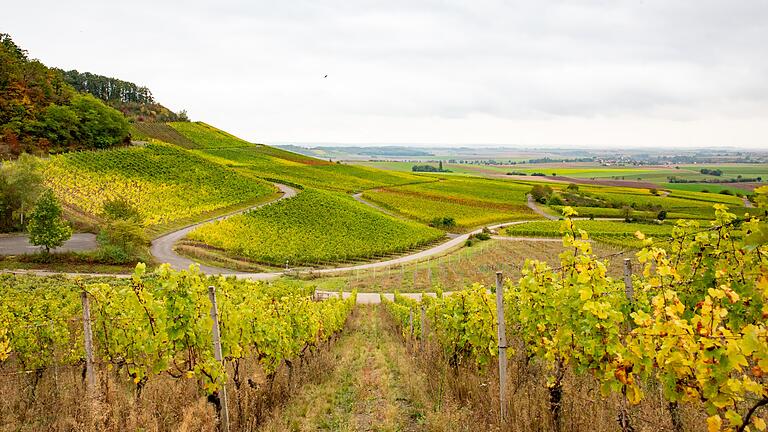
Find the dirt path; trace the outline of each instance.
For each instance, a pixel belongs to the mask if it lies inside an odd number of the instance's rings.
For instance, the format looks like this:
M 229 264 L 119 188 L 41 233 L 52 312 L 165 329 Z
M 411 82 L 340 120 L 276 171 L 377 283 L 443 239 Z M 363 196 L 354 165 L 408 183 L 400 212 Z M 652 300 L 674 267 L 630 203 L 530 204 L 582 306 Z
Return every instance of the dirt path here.
M 334 348 L 336 367 L 322 383 L 305 385 L 298 390 L 286 407 L 275 412 L 273 416 L 260 430 L 273 432 L 292 431 L 420 431 L 428 428 L 418 420 L 425 418 L 421 405 L 412 392 L 421 376 L 411 361 L 403 346 L 386 327 L 378 307 L 358 307 L 353 317 L 350 330 Z
M 190 265 L 195 264 L 195 261 L 177 254 L 173 248 L 176 242 L 182 239 L 190 232 L 201 225 L 211 222 L 225 219 L 234 215 L 265 206 L 283 199 L 291 198 L 297 194 L 297 190 L 285 185 L 274 183 L 283 194 L 283 195 L 272 201 L 204 221 L 183 228 L 164 235 L 152 241 L 150 250 L 153 257 L 158 261 L 164 263 L 168 263 L 174 268 L 179 270 L 188 268 Z M 214 274 L 232 273 L 232 270 L 203 265 L 199 265 L 202 272 Z
M 549 220 L 556 220 L 559 218 L 554 216 L 547 213 L 538 206 L 532 196 L 529 193 L 527 196 L 527 206 L 536 213 L 545 218 Z
M 351 195 L 355 200 L 380 212 L 396 218 L 401 218 L 401 217 L 386 209 L 378 205 L 366 200 L 362 197 L 363 193 L 358 193 Z

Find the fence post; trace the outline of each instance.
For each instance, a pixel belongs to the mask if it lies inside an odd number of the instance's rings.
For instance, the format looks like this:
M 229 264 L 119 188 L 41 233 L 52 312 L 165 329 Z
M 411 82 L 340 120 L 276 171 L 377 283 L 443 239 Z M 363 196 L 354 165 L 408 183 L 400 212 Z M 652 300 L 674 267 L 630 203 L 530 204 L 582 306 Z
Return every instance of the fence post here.
M 215 290 L 215 286 L 208 286 L 208 292 L 211 305 L 210 315 L 213 321 L 212 328 L 213 344 L 214 356 L 216 360 L 224 366 L 221 344 L 219 323 Z M 226 388 L 226 377 L 219 382 L 220 386 L 219 395 L 220 400 L 219 417 L 220 422 L 219 426 L 219 430 L 223 432 L 229 432 L 229 425 L 228 404 Z
M 423 305 L 421 305 L 420 308 L 420 349 L 423 351 L 425 343 L 426 333 L 426 322 L 425 309 Z
M 626 385 L 622 385 L 622 396 L 620 410 L 617 419 L 622 431 L 627 432 L 633 430 L 627 406 Z M 623 260 L 624 274 L 625 294 L 630 304 L 633 305 L 634 301 L 634 292 L 632 278 L 632 270 L 631 261 L 628 257 Z M 628 331 L 632 329 L 632 323 L 629 319 L 626 326 Z
M 503 298 L 503 275 L 499 270 L 496 274 L 496 294 L 497 318 L 499 361 L 498 367 L 499 371 L 500 418 L 502 423 L 506 420 L 506 398 L 505 396 L 507 360 L 506 353 L 507 345 Z
M 413 316 L 413 308 L 409 308 L 409 330 L 410 338 L 412 339 L 414 335 Z
M 624 258 L 624 275 L 625 293 L 630 303 L 634 303 L 634 292 L 632 278 L 632 271 L 631 260 L 628 258 Z
M 430 290 L 433 286 L 432 277 L 432 264 L 429 258 L 427 260 L 428 280 L 428 287 Z
M 96 395 L 96 383 L 94 367 L 94 359 L 93 336 L 91 324 L 90 305 L 88 294 L 84 289 L 81 293 L 81 298 L 83 313 L 84 342 L 86 358 L 86 393 L 89 398 L 94 398 Z

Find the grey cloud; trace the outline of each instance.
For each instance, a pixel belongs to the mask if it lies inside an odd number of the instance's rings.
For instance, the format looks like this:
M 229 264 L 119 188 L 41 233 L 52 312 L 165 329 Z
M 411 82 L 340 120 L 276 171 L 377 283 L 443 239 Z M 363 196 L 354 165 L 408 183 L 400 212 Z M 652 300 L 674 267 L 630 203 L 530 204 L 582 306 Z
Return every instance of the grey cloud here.
M 466 120 L 478 115 L 513 121 L 544 119 L 628 116 L 692 120 L 711 117 L 756 118 L 768 114 L 768 63 L 764 45 L 768 37 L 768 2 L 757 0 L 488 1 L 461 1 L 214 1 L 163 2 L 144 0 L 125 2 L 31 0 L 5 5 L 0 26 L 46 63 L 112 75 L 149 85 L 161 101 L 177 108 L 187 107 L 196 118 L 220 120 L 243 131 L 257 125 L 271 137 L 290 138 L 292 134 L 323 133 L 313 118 L 323 118 L 331 135 L 354 118 L 377 119 L 384 134 L 398 123 L 411 128 L 416 119 Z M 302 119 L 313 125 L 310 131 L 295 123 Z M 332 135 L 316 138 L 333 141 Z

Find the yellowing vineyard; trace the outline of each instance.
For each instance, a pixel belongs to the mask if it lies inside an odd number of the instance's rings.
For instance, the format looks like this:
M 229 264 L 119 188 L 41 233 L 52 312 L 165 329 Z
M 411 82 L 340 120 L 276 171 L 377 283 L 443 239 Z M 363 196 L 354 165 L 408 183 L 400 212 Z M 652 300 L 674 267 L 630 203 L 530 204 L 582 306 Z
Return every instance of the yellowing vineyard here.
M 307 189 L 295 197 L 240 215 L 221 221 L 201 226 L 189 234 L 188 238 L 223 250 L 228 254 L 244 257 L 257 262 L 276 265 L 322 263 L 371 258 L 392 253 L 403 252 L 438 239 L 444 236 L 441 231 L 418 224 L 393 219 L 355 201 L 350 197 L 329 192 Z
M 683 430 L 679 410 L 689 403 L 694 410 L 701 408 L 707 411 L 706 430 L 765 430 L 764 415 L 755 411 L 768 402 L 768 325 L 768 247 L 763 239 L 749 238 L 749 233 L 765 232 L 765 223 L 755 220 L 741 221 L 719 204 L 715 209 L 717 220 L 711 223 L 680 222 L 663 248 L 647 239 L 637 255 L 643 269 L 628 281 L 607 276 L 606 262 L 595 256 L 585 231 L 579 229 L 580 222 L 567 219 L 563 222 L 564 244 L 572 250 L 561 253 L 561 266 L 554 268 L 543 262 L 527 259 L 519 281 L 508 280 L 502 285 L 507 333 L 513 343 L 544 368 L 551 415 L 558 426 L 563 404 L 570 397 L 563 383 L 568 372 L 591 375 L 604 398 L 616 394 L 626 402 L 616 415 L 623 430 L 634 430 L 628 407 L 639 404 L 647 397 L 654 397 L 657 386 L 668 404 L 666 413 L 674 430 Z M 450 365 L 457 369 L 463 364 L 487 365 L 498 355 L 495 299 L 484 287 L 476 285 L 452 295 L 423 298 L 422 304 L 396 294 L 394 304 L 384 301 L 403 330 L 409 328 L 413 311 L 424 307 L 433 331 Z
M 64 204 L 91 215 L 101 216 L 104 202 L 119 198 L 128 201 L 140 212 L 145 226 L 157 225 L 197 216 L 219 209 L 268 197 L 275 192 L 275 188 L 267 182 L 245 177 L 214 163 L 169 145 L 154 143 L 144 147 L 73 153 L 52 157 L 46 166 L 46 184 L 53 189 Z

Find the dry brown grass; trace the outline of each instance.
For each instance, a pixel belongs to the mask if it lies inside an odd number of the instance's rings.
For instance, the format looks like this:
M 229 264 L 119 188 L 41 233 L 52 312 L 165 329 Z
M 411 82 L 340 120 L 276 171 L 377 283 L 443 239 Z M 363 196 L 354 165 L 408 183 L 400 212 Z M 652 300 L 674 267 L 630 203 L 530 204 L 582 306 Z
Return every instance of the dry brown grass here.
M 502 271 L 506 277 L 516 280 L 520 277 L 520 270 L 526 259 L 536 259 L 548 262 L 555 267 L 560 265 L 559 255 L 564 249 L 561 243 L 552 241 L 542 242 L 526 240 L 512 241 L 490 240 L 456 250 L 442 256 L 425 261 L 372 270 L 352 272 L 343 277 L 335 278 L 342 281 L 346 291 L 355 289 L 361 292 L 409 292 L 434 291 L 435 287 L 449 287 L 453 290 L 478 282 L 490 287 L 494 283 L 496 271 Z M 633 252 L 610 258 L 609 275 L 620 276 L 623 268 L 620 261 L 626 258 L 634 258 Z M 598 256 L 604 256 L 623 251 L 616 247 L 594 241 L 593 245 L 594 253 Z
M 496 362 L 479 368 L 468 362 L 455 369 L 450 366 L 441 349 L 434 340 L 428 337 L 423 346 L 416 340 L 403 341 L 421 372 L 428 374 L 428 378 L 418 382 L 413 391 L 422 393 L 425 400 L 431 401 L 434 409 L 427 414 L 427 431 L 449 431 L 462 430 L 462 425 L 472 425 L 467 430 L 536 432 L 540 431 L 609 432 L 622 431 L 616 418 L 624 405 L 621 395 L 613 394 L 606 398 L 600 394 L 598 381 L 588 375 L 575 375 L 570 369 L 564 374 L 559 428 L 555 426 L 550 403 L 550 394 L 546 384 L 547 372 L 539 362 L 528 360 L 520 346 L 509 357 L 507 376 L 507 414 L 505 423 L 500 421 L 498 371 Z M 661 396 L 661 388 L 651 385 L 645 389 L 646 397 L 639 405 L 627 407 L 633 431 L 674 431 L 669 407 Z M 679 410 L 685 432 L 705 429 L 706 414 L 695 407 L 685 406 Z M 392 331 L 399 335 L 401 330 L 390 320 Z
M 0 431 L 141 431 L 154 432 L 177 431 L 212 431 L 217 429 L 217 419 L 214 407 L 199 390 L 196 381 L 188 379 L 178 380 L 164 374 L 149 380 L 138 398 L 132 382 L 123 371 L 98 368 L 99 395 L 97 399 L 89 402 L 85 392 L 82 366 L 75 366 L 51 368 L 39 373 L 17 373 L 10 364 L 0 369 Z M 274 407 L 285 402 L 296 388 L 306 383 L 318 381 L 333 364 L 328 350 L 334 342 L 327 342 L 319 349 L 294 362 L 291 368 L 285 362 L 273 377 L 266 377 L 255 360 L 240 361 L 239 370 L 239 388 L 235 382 L 233 365 L 229 365 L 229 407 L 232 431 L 251 431 L 256 429 Z

